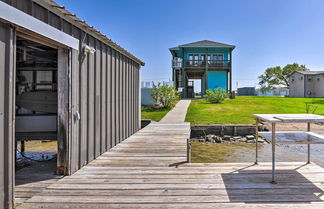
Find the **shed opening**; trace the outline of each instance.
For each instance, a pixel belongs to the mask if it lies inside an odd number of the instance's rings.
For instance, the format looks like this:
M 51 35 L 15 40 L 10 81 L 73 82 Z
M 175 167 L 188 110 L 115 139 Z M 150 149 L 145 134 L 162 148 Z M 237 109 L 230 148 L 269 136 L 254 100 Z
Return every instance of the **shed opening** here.
M 42 44 L 22 38 L 17 37 L 16 44 L 16 88 L 15 109 L 16 113 L 15 122 L 16 152 L 16 190 L 15 194 L 16 198 L 16 203 L 33 195 L 32 190 L 33 185 L 42 185 L 46 186 L 46 183 L 39 184 L 40 181 L 50 182 L 55 176 L 57 164 L 57 156 L 58 148 L 57 144 L 58 132 L 58 84 L 57 80 L 58 76 L 58 50 Z M 22 189 L 27 185 L 29 188 L 29 193 Z

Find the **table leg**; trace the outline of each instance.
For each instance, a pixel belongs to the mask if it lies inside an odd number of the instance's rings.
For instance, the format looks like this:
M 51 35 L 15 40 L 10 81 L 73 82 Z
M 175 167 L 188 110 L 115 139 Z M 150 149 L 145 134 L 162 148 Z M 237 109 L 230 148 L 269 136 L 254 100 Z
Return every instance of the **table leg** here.
M 310 144 L 307 145 L 308 149 L 308 155 L 307 164 L 311 163 L 310 162 Z M 310 123 L 307 123 L 307 131 L 310 132 Z
M 258 131 L 259 119 L 256 119 L 256 157 L 255 164 L 258 164 L 258 141 L 259 135 Z
M 272 179 L 271 183 L 274 184 L 276 184 L 275 177 L 275 147 L 276 143 L 275 136 L 275 123 L 272 123 Z

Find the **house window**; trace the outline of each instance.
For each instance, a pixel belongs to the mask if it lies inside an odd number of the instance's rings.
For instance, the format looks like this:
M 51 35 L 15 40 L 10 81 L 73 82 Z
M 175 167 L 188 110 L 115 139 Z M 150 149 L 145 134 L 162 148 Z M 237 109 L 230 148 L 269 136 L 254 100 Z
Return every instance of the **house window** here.
M 197 65 L 198 65 L 199 59 L 199 55 L 197 54 L 195 55 L 194 56 L 194 64 Z
M 222 63 L 223 59 L 223 55 L 221 54 L 214 54 L 212 57 L 212 63 L 214 64 L 218 64 Z
M 211 64 L 211 55 L 209 55 L 207 56 L 208 64 Z
M 222 60 L 223 60 L 223 55 L 221 54 L 216 54 L 214 55 L 213 56 L 213 60 L 216 60 L 214 61 L 219 60 L 217 61 Z
M 194 56 L 191 54 L 190 53 L 188 57 L 189 61 L 189 64 L 192 65 L 193 65 L 193 60 Z
M 200 63 L 198 64 L 202 65 L 205 65 L 205 55 L 201 55 L 200 58 Z

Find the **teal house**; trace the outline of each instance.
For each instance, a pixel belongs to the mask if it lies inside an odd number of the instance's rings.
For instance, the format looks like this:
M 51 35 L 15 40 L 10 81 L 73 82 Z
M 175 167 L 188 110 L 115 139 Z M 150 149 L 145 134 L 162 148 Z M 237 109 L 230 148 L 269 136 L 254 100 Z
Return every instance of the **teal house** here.
M 194 98 L 194 80 L 201 80 L 201 91 L 203 95 L 207 89 L 222 88 L 230 92 L 232 91 L 232 52 L 235 46 L 217 42 L 205 40 L 181 45 L 169 49 L 172 55 L 172 76 L 175 88 L 180 91 L 183 98 Z

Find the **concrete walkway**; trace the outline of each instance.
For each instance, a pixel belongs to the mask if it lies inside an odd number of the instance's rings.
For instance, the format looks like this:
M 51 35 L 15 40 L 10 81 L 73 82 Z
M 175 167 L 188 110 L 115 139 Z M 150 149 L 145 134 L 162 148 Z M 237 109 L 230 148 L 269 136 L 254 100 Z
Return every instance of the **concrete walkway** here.
M 185 121 L 185 117 L 186 117 L 187 110 L 191 102 L 191 100 L 180 100 L 176 105 L 165 117 L 160 120 L 160 122 L 165 123 L 180 123 Z

